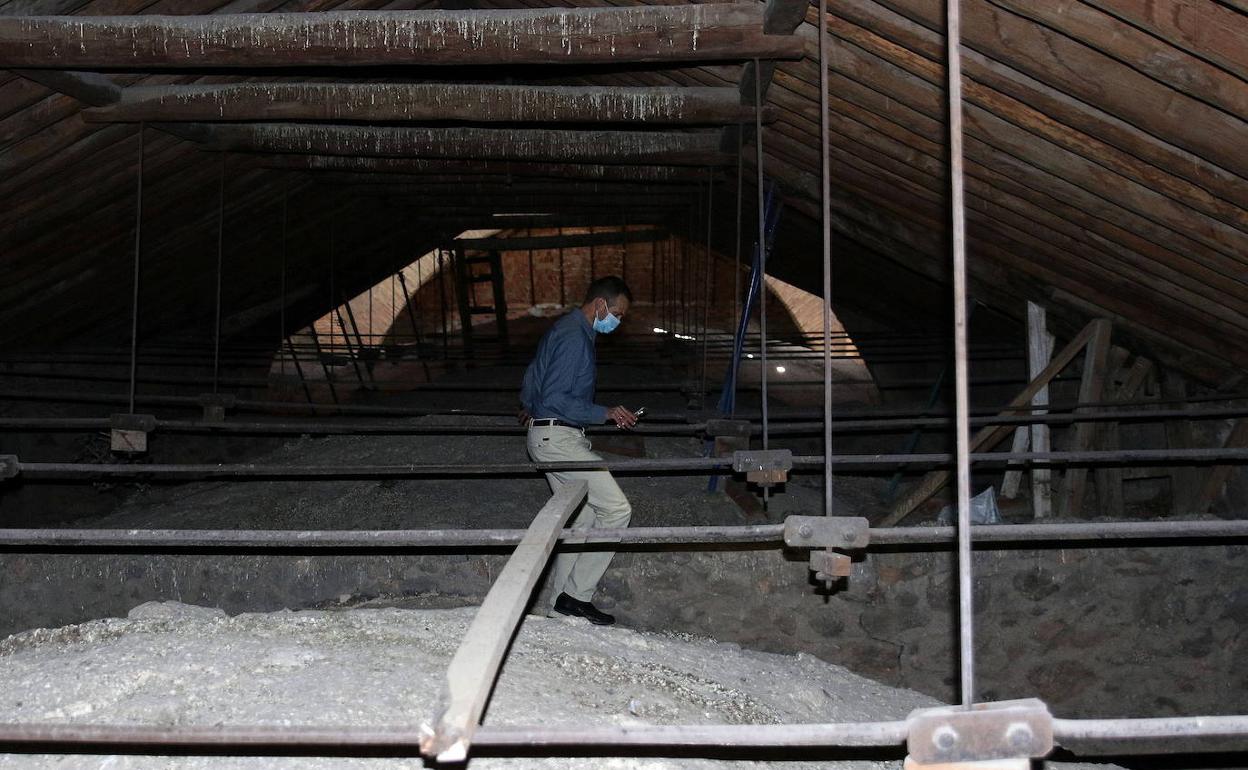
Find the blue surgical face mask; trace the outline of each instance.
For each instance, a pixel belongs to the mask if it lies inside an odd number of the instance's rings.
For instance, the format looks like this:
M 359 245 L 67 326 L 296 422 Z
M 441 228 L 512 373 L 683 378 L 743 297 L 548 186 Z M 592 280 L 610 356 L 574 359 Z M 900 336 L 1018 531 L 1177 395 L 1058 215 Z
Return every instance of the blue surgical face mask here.
M 607 308 L 605 318 L 599 319 L 596 316 L 593 325 L 593 329 L 599 333 L 608 334 L 614 331 L 620 325 L 620 319 Z

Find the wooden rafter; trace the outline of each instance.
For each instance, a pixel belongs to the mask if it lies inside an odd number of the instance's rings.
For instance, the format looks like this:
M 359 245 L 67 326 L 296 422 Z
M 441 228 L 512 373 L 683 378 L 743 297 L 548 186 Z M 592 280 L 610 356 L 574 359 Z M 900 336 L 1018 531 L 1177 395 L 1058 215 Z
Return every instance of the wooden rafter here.
M 764 34 L 762 8 L 745 4 L 693 4 L 618 8 L 559 8 L 524 10 L 448 10 L 243 14 L 200 16 L 0 17 L 0 67 L 69 68 L 217 68 L 314 66 L 574 64 L 628 62 L 706 61 L 801 57 L 801 48 L 792 38 Z

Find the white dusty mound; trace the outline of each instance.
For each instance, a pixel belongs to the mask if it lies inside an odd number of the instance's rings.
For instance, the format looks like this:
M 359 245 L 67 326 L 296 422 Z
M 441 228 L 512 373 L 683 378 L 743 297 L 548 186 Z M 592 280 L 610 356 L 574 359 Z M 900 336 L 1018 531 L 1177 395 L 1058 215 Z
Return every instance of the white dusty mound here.
M 41 629 L 13 636 L 0 644 L 0 721 L 169 725 L 366 725 L 418 723 L 430 713 L 446 667 L 475 610 L 367 610 L 287 612 L 227 616 L 220 611 L 169 602 L 140 605 L 125 619 L 107 619 L 51 630 Z M 582 621 L 526 617 L 495 692 L 485 723 L 498 725 L 693 724 L 745 724 L 892 719 L 937 702 L 917 693 L 884 686 L 812 657 L 758 653 L 707 640 L 595 627 Z M 420 760 L 386 758 L 176 757 L 55 756 L 0 754 L 0 768 L 265 768 L 420 767 Z M 749 767 L 765 763 L 678 759 L 533 758 L 513 759 L 483 757 L 470 762 L 472 768 L 676 768 Z M 900 763 L 838 762 L 837 767 L 896 767 Z M 785 768 L 830 767 L 828 763 L 784 762 Z

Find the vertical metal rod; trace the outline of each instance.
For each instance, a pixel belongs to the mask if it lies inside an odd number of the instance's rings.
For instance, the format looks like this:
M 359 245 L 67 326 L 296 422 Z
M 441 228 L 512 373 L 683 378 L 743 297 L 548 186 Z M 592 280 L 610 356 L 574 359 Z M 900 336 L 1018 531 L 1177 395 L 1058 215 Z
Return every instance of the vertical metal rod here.
M 332 399 L 335 404 L 339 403 L 334 384 L 332 372 L 329 367 L 316 330 L 315 321 L 308 327 L 314 345 L 316 354 L 318 359 L 321 363 L 326 382 L 329 387 Z M 332 318 L 330 325 L 332 329 Z
M 622 218 L 621 241 L 621 270 L 620 275 L 627 285 L 628 250 L 628 224 L 627 213 L 624 213 Z
M 955 406 L 958 524 L 959 643 L 962 705 L 970 707 L 974 702 L 974 683 L 971 526 L 970 521 L 969 401 L 967 354 L 967 304 L 961 71 L 960 62 L 960 15 L 959 0 L 949 0 L 947 4 L 947 41 L 952 223 L 955 359 Z
M 652 240 L 650 244 L 651 255 L 650 262 L 651 298 L 651 302 L 652 306 L 658 306 L 658 301 L 657 248 L 657 241 Z M 656 317 L 662 318 L 656 314 Z
M 281 269 L 279 282 L 280 288 L 279 327 L 279 355 L 281 355 L 281 375 L 285 376 L 285 362 L 283 340 L 290 342 L 285 331 L 287 260 L 287 229 L 289 181 L 288 175 L 283 175 L 283 184 L 282 212 L 281 225 L 281 244 L 280 251 Z
M 137 367 L 138 314 L 140 288 L 141 244 L 141 234 L 145 140 L 145 121 L 139 123 L 139 153 L 136 192 L 135 237 L 133 275 L 132 308 L 131 341 L 129 376 L 129 413 L 134 414 L 136 397 Z
M 335 277 L 336 249 L 336 198 L 331 195 L 331 208 L 329 220 L 328 282 L 329 286 L 329 340 L 328 347 L 332 356 L 335 346 L 335 337 L 333 313 L 336 307 Z
M 297 354 L 289 336 L 284 339 L 304 391 L 308 403 L 312 403 L 313 399 L 312 394 L 307 382 Z
M 712 271 L 712 259 L 711 255 L 712 243 L 713 201 L 713 168 L 707 167 L 707 206 L 706 241 L 704 259 L 703 294 L 703 308 L 701 328 L 702 353 L 701 368 L 701 381 L 700 392 L 705 394 L 707 390 L 708 332 L 710 307 L 711 303 L 710 278 Z
M 217 249 L 215 301 L 214 336 L 213 383 L 213 393 L 218 393 L 219 381 L 222 278 L 224 223 L 225 175 L 227 153 L 222 152 L 220 161 L 219 192 L 218 240 Z
M 564 250 L 562 245 L 558 247 L 559 267 L 560 289 L 560 302 L 561 308 L 567 308 L 566 285 L 565 265 Z
M 741 251 L 743 212 L 743 165 L 744 143 L 744 125 L 739 125 L 738 130 L 738 150 L 736 188 L 736 210 L 734 258 L 733 272 L 734 276 L 734 310 L 732 330 L 737 330 L 740 324 L 741 304 Z
M 536 306 L 535 278 L 534 251 L 531 245 L 528 251 L 528 266 L 529 288 L 529 303 L 530 307 Z M 526 236 L 531 239 L 532 237 L 532 227 L 530 226 L 526 231 Z
M 760 374 L 762 433 L 762 445 L 764 450 L 769 449 L 769 427 L 768 386 L 769 374 L 767 358 L 767 329 L 766 306 L 767 289 L 766 278 L 767 247 L 765 230 L 763 153 L 762 114 L 762 95 L 759 59 L 754 59 L 755 83 L 755 122 L 756 168 L 758 245 L 760 260 L 760 284 L 759 296 L 760 318 Z M 764 497 L 768 491 L 764 488 Z
M 443 249 L 439 248 L 436 252 L 438 267 L 438 286 L 440 313 L 441 313 L 442 351 L 444 363 L 449 357 L 449 338 L 445 280 L 445 262 Z
M 823 433 L 825 458 L 832 456 L 832 368 L 831 345 L 832 304 L 830 187 L 829 116 L 829 34 L 827 28 L 827 0 L 820 0 L 818 19 L 820 79 L 821 143 L 823 255 Z M 831 462 L 824 462 L 824 512 L 826 516 L 834 515 L 833 478 L 833 466 Z

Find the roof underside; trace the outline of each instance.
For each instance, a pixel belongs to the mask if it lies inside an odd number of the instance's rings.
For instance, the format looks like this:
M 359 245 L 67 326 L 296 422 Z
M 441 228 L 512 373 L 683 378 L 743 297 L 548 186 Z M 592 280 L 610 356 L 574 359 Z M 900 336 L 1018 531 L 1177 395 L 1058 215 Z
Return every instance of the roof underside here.
M 713 166 L 715 238 L 726 254 L 734 250 L 738 148 L 743 144 L 744 212 L 753 221 L 754 133 L 731 124 L 752 119 L 753 63 L 737 61 L 632 61 L 622 48 L 574 63 L 497 65 L 468 58 L 452 66 L 370 64 L 298 68 L 206 58 L 178 69 L 146 64 L 127 70 L 93 58 L 70 70 L 44 69 L 35 44 L 22 49 L 1 30 L 0 92 L 0 345 L 49 345 L 84 338 L 123 342 L 129 335 L 134 252 L 141 109 L 127 102 L 164 100 L 186 113 L 177 123 L 158 110 L 143 135 L 142 326 L 146 334 L 209 332 L 214 322 L 217 258 L 223 260 L 222 314 L 263 321 L 284 277 L 292 288 L 335 279 L 339 296 L 350 297 L 459 231 L 498 223 L 491 214 L 546 208 L 570 223 L 666 225 L 681 233 Z M 1224 383 L 1248 367 L 1248 44 L 1248 7 L 1240 0 L 1051 0 L 962 0 L 966 198 L 972 297 L 1009 316 L 1022 317 L 1027 299 L 1041 301 L 1067 330 L 1093 316 L 1109 317 L 1144 350 L 1211 383 Z M 943 4 L 929 0 L 835 0 L 827 19 L 831 35 L 829 107 L 836 300 L 868 306 L 913 289 L 939 309 L 949 272 Z M 771 271 L 809 290 L 819 291 L 820 133 L 816 6 L 773 0 L 765 12 L 767 45 L 784 50 L 791 29 L 805 56 L 778 60 L 765 89 L 764 168 L 787 203 Z M 251 13 L 441 9 L 544 9 L 538 0 L 460 3 L 305 0 L 0 0 L 0 16 Z M 221 120 L 189 91 L 141 87 L 244 83 L 286 84 L 293 93 L 258 88 L 248 98 L 313 103 L 325 112 L 292 120 L 275 107 L 267 120 Z M 436 106 L 379 120 L 334 84 L 434 84 L 419 100 L 400 90 L 392 109 Z M 293 329 L 326 311 L 325 292 L 304 292 L 285 313 Z M 520 88 L 490 92 L 493 113 L 474 112 L 479 88 Z M 577 0 L 569 6 L 612 8 L 646 4 Z M 635 102 L 620 89 L 664 89 Z M 556 91 L 553 87 L 598 87 L 603 94 Z M 897 320 L 914 323 L 915 300 Z M 271 57 L 281 46 L 256 38 Z M 744 54 L 753 39 L 730 39 Z

